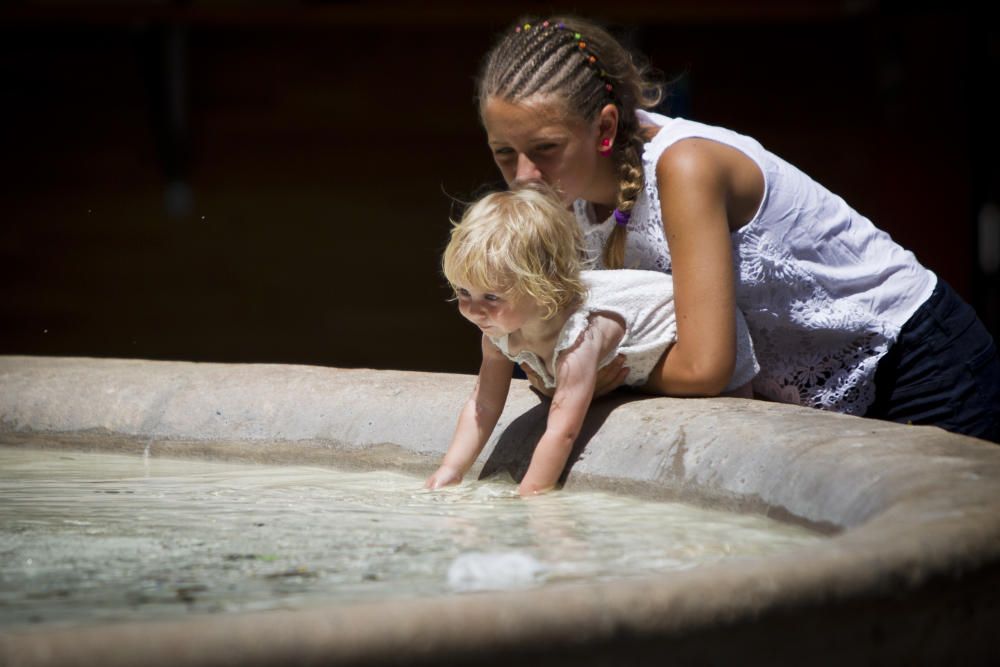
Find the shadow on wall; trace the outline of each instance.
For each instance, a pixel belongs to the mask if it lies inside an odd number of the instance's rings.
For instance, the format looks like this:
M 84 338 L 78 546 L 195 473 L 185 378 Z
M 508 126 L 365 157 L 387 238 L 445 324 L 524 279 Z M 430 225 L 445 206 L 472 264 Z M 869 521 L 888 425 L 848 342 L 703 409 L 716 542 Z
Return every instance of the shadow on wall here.
M 37 9 L 31 1 L 0 13 L 0 70 L 10 97 L 1 134 L 8 162 L 0 233 L 0 353 L 291 363 L 471 372 L 478 366 L 476 335 L 455 313 L 436 265 L 456 203 L 499 183 L 476 114 L 472 81 L 483 53 L 518 8 L 455 11 L 450 4 L 432 4 L 426 16 L 407 10 L 386 23 L 386 12 L 344 5 L 289 7 L 255 14 L 244 9 L 117 10 Z M 751 134 L 849 200 L 965 294 L 997 332 L 997 281 L 976 270 L 976 211 L 998 191 L 996 169 L 985 152 L 998 143 L 983 106 L 997 94 L 980 82 L 995 79 L 996 63 L 987 59 L 989 30 L 965 14 L 928 10 L 890 17 L 871 9 L 847 14 L 834 3 L 810 13 L 777 3 L 759 16 L 724 2 L 714 18 L 691 3 L 665 13 L 627 2 L 608 18 L 670 78 L 680 77 L 673 101 L 675 112 Z

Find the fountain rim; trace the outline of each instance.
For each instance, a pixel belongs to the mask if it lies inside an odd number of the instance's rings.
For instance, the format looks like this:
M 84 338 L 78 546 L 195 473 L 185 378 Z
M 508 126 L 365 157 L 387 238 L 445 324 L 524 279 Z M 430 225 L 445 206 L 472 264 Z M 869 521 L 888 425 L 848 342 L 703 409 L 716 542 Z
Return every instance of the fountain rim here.
M 0 637 L 0 656 L 11 664 L 56 664 L 72 655 L 87 664 L 126 664 L 130 647 L 183 664 L 220 664 L 238 654 L 246 660 L 335 659 L 345 664 L 378 664 L 403 653 L 419 658 L 519 652 L 540 642 L 569 649 L 619 642 L 685 637 L 717 625 L 749 622 L 786 609 L 811 609 L 869 598 L 897 598 L 1000 570 L 1000 447 L 928 427 L 907 427 L 788 406 L 736 399 L 677 399 L 622 396 L 596 407 L 582 452 L 571 469 L 565 486 L 642 493 L 661 485 L 671 497 L 780 512 L 839 529 L 825 542 L 762 561 L 717 564 L 691 571 L 623 581 L 551 586 L 529 591 L 466 594 L 426 599 L 82 627 L 17 630 Z M 264 364 L 215 364 L 137 360 L 0 356 L 0 436 L 20 438 L 23 446 L 74 446 L 103 433 L 126 449 L 153 444 L 159 455 L 208 455 L 236 445 L 258 453 L 270 443 L 286 457 L 391 456 L 396 470 L 426 470 L 444 450 L 457 409 L 475 378 L 460 375 Z M 525 452 L 510 444 L 538 432 L 545 408 L 524 384 L 515 383 L 508 409 L 484 456 L 484 468 L 517 465 Z M 391 406 L 408 417 L 379 424 Z M 748 432 L 769 439 L 765 444 L 746 445 Z

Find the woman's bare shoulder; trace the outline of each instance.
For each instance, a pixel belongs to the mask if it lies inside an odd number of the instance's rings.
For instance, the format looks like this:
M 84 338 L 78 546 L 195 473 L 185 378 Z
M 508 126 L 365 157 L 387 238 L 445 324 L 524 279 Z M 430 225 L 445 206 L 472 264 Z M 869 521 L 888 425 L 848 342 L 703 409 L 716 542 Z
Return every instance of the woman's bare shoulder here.
M 686 209 L 699 200 L 714 203 L 712 209 L 724 208 L 729 229 L 734 231 L 752 218 L 762 200 L 765 186 L 763 174 L 756 162 L 738 149 L 711 139 L 693 137 L 682 139 L 669 147 L 660 155 L 656 170 L 658 186 L 661 192 L 661 206 L 667 214 L 675 206 Z

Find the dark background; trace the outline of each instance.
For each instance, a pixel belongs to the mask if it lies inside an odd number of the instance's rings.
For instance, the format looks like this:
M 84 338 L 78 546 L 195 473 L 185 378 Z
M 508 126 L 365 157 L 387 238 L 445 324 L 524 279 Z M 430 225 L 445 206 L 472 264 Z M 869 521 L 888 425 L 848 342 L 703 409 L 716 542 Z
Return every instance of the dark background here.
M 523 12 L 573 11 L 603 21 L 676 82 L 672 112 L 749 134 L 849 201 L 972 301 L 995 336 L 1000 328 L 997 273 L 988 270 L 1000 248 L 989 206 L 1000 199 L 997 89 L 1000 57 L 995 11 L 950 3 L 815 2 L 714 0 L 673 2 L 483 3 L 318 2 L 10 0 L 0 8 L 0 87 L 2 91 L 0 223 L 0 354 L 75 355 L 206 361 L 271 362 L 470 372 L 478 368 L 478 336 L 455 312 L 436 266 L 455 198 L 466 199 L 497 179 L 473 101 L 473 78 L 495 35 Z

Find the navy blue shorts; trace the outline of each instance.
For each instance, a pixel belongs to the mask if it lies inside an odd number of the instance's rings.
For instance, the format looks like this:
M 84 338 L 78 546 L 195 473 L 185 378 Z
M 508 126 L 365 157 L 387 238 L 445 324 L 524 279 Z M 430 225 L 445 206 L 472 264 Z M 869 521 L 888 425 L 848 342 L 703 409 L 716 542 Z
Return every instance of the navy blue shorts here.
M 864 416 L 904 423 L 936 425 L 947 430 L 1000 443 L 1000 359 L 995 342 L 972 308 L 961 299 L 948 284 L 940 280 L 931 295 L 902 328 L 899 337 L 879 363 L 875 377 L 876 399 Z

